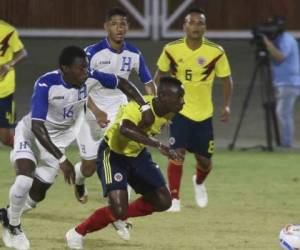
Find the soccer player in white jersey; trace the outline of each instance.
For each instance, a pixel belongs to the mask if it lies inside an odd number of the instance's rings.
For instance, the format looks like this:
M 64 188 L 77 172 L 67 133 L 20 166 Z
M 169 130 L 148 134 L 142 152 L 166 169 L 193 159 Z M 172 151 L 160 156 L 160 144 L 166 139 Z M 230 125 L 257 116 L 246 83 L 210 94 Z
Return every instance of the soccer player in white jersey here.
M 65 180 L 70 184 L 75 183 L 75 174 L 73 166 L 68 160 L 64 154 L 65 149 L 75 138 L 75 122 L 88 94 L 88 88 L 96 84 L 102 85 L 108 88 L 119 88 L 135 99 L 140 105 L 146 105 L 145 101 L 133 84 L 112 74 L 103 73 L 95 70 L 88 70 L 88 62 L 85 52 L 79 47 L 71 46 L 65 48 L 62 52 L 59 58 L 60 70 L 47 73 L 43 75 L 36 81 L 32 98 L 31 112 L 22 119 L 16 127 L 15 136 L 14 149 L 12 153 L 12 160 L 15 165 L 17 175 L 15 181 L 10 190 L 9 196 L 10 202 L 8 209 L 0 209 L 0 220 L 3 225 L 3 241 L 6 246 L 21 250 L 26 250 L 30 248 L 30 243 L 21 228 L 21 216 L 26 204 L 32 207 L 45 198 L 46 192 L 53 183 L 60 168 L 63 172 Z M 143 115 L 147 116 L 148 121 L 152 123 L 153 116 L 152 112 L 146 111 Z
M 114 73 L 126 79 L 128 79 L 134 69 L 138 74 L 141 82 L 145 84 L 146 93 L 153 95 L 156 93 L 156 88 L 142 55 L 140 51 L 132 45 L 128 43 L 124 40 L 128 27 L 127 14 L 122 9 L 114 8 L 107 12 L 106 19 L 104 26 L 107 33 L 107 37 L 96 44 L 88 46 L 85 50 L 89 60 L 90 68 L 100 70 L 107 73 Z M 93 144 L 94 151 L 94 155 L 85 155 L 81 161 L 75 165 L 76 177 L 76 195 L 79 201 L 83 203 L 87 202 L 87 194 L 84 185 L 84 178 L 89 177 L 94 174 L 96 168 L 95 164 L 98 146 L 104 132 L 97 123 L 97 114 L 91 114 L 89 108 L 84 116 L 82 113 L 81 122 L 82 124 L 79 133 L 79 138 L 83 137 L 87 139 L 86 131 L 90 128 L 94 140 L 97 145 L 96 148 Z M 102 86 L 97 86 L 91 89 L 88 106 L 93 111 L 99 109 L 105 112 L 109 121 L 113 121 L 120 105 L 127 104 L 127 97 L 119 89 L 109 89 Z M 83 154 L 87 147 L 91 145 L 83 144 L 78 146 Z
M 125 41 L 125 37 L 128 27 L 127 13 L 123 10 L 119 8 L 112 8 L 107 12 L 104 27 L 107 33 L 107 37 L 102 40 L 98 43 L 88 46 L 85 50 L 89 60 L 90 68 L 100 70 L 107 73 L 114 73 L 124 78 L 128 79 L 132 71 L 136 71 L 142 83 L 144 84 L 147 94 L 156 95 L 156 86 L 152 80 L 152 78 L 141 52 L 134 46 Z M 75 164 L 76 179 L 75 194 L 79 202 L 83 203 L 87 203 L 87 190 L 84 185 L 84 179 L 93 175 L 96 169 L 96 161 L 97 151 L 105 129 L 101 128 L 97 123 L 102 114 L 99 109 L 105 112 L 109 121 L 113 122 L 117 113 L 119 106 L 127 103 L 127 98 L 119 89 L 109 89 L 102 86 L 97 86 L 91 90 L 88 106 L 89 108 L 85 114 L 82 113 L 78 123 L 81 123 L 78 136 L 82 144 L 78 145 L 81 151 L 82 161 Z M 123 226 L 116 221 L 114 225 L 119 234 L 128 234 L 128 232 L 122 232 L 119 227 Z M 94 144 L 83 143 L 91 140 L 86 133 L 87 130 L 90 130 Z M 94 148 L 92 155 L 88 155 L 84 152 L 92 152 L 92 148 Z

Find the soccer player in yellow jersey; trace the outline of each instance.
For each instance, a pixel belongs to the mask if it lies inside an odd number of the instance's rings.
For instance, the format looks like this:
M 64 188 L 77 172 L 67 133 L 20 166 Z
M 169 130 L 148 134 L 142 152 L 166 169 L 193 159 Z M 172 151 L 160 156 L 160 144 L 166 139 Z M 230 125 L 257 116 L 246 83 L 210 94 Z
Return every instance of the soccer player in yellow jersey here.
M 11 25 L 0 19 L 0 141 L 5 145 L 13 147 L 13 136 L 9 130 L 15 125 L 15 108 L 13 99 L 13 95 L 15 90 L 15 72 L 14 68 L 17 63 L 27 56 L 27 53 L 22 42 L 21 41 L 15 28 L 11 26 Z
M 175 78 L 169 77 L 161 78 L 156 97 L 150 96 L 145 97 L 150 105 L 155 117 L 153 124 L 145 127 L 143 124 L 142 111 L 137 103 L 132 102 L 120 108 L 115 121 L 110 128 L 106 131 L 104 139 L 100 145 L 98 152 L 97 167 L 97 172 L 102 184 L 104 195 L 108 197 L 109 205 L 97 210 L 81 224 L 74 228 L 69 230 L 66 235 L 67 244 L 72 249 L 83 249 L 83 238 L 86 234 L 103 228 L 117 219 L 124 219 L 131 217 L 145 216 L 157 211 L 164 211 L 171 206 L 171 197 L 163 176 L 157 164 L 153 162 L 150 154 L 144 146 L 148 146 L 156 148 L 164 155 L 174 160 L 180 160 L 181 156 L 167 146 L 151 136 L 153 136 L 160 133 L 160 129 L 177 113 L 181 110 L 184 104 L 184 90 L 180 81 Z M 127 183 L 129 183 L 134 190 L 143 196 L 128 204 Z
M 178 79 L 183 83 L 185 90 L 185 104 L 180 114 L 175 116 L 170 127 L 171 136 L 169 141 L 173 149 L 180 152 L 184 155 L 186 151 L 194 153 L 197 162 L 196 169 L 196 173 L 193 177 L 193 182 L 195 190 L 195 196 L 196 202 L 199 207 L 205 207 L 208 201 L 207 194 L 204 182 L 212 167 L 211 157 L 214 150 L 214 142 L 212 122 L 213 111 L 212 94 L 212 87 L 215 76 L 221 78 L 224 88 L 224 103 L 221 115 L 221 121 L 227 121 L 230 114 L 230 99 L 232 92 L 232 82 L 230 68 L 226 55 L 222 47 L 207 40 L 204 36 L 206 29 L 206 17 L 203 11 L 196 9 L 192 9 L 186 14 L 184 25 L 185 37 L 176 41 L 170 43 L 165 46 L 158 60 L 158 69 L 155 76 L 156 83 L 162 75 L 170 74 Z M 178 161 L 170 159 L 168 166 L 168 176 L 169 186 L 172 197 L 172 207 L 167 211 L 180 212 L 180 207 L 179 190 L 182 173 L 183 161 Z

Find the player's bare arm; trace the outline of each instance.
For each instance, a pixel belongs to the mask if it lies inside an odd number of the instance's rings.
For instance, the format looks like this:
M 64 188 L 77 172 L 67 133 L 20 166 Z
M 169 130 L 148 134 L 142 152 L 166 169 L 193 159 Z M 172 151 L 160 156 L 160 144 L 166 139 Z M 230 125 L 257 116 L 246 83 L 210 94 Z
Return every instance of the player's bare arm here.
M 139 143 L 156 148 L 164 155 L 174 160 L 182 160 L 180 155 L 175 152 L 175 151 L 170 149 L 170 147 L 164 144 L 158 140 L 152 137 L 149 137 L 148 135 L 132 122 L 129 120 L 123 120 L 121 125 L 120 128 L 121 133 L 125 136 Z
M 223 88 L 224 104 L 222 108 L 221 115 L 220 120 L 221 118 L 221 121 L 225 122 L 229 120 L 229 118 L 231 111 L 230 109 L 232 92 L 233 92 L 233 82 L 231 76 L 226 76 L 228 77 L 221 78 L 223 82 Z
M 123 78 L 119 77 L 118 76 L 119 80 L 118 88 L 129 97 L 133 99 L 136 102 L 142 107 L 143 126 L 150 126 L 154 121 L 154 116 L 149 105 L 150 104 L 147 104 L 139 90 L 135 87 L 135 85 Z
M 25 49 L 21 49 L 21 50 L 15 53 L 13 59 L 5 64 L 3 64 L 0 68 L 0 77 L 4 77 L 8 72 L 11 68 L 12 68 L 19 62 L 26 57 L 28 53 L 27 52 Z
M 101 128 L 105 128 L 109 123 L 110 122 L 107 118 L 107 113 L 98 108 L 96 104 L 94 102 L 90 96 L 89 95 L 87 102 L 87 106 L 92 112 L 96 118 L 97 123 L 98 123 Z
M 60 167 L 64 174 L 65 181 L 70 184 L 76 183 L 75 182 L 75 175 L 74 168 L 72 164 L 57 147 L 53 143 L 50 138 L 47 130 L 44 124 L 44 121 L 36 120 L 32 120 L 32 131 L 36 137 L 43 147 L 57 159 L 59 160 Z

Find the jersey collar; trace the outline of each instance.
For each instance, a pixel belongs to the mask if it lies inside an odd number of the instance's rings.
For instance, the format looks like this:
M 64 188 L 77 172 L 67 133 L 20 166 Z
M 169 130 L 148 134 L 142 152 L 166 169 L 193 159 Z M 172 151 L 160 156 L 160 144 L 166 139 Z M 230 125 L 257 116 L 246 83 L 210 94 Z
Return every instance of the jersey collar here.
M 124 41 L 122 45 L 122 47 L 120 51 L 120 52 L 112 48 L 109 42 L 108 37 L 105 38 L 106 47 L 111 51 L 114 53 L 120 54 L 121 53 L 126 49 L 126 42 Z

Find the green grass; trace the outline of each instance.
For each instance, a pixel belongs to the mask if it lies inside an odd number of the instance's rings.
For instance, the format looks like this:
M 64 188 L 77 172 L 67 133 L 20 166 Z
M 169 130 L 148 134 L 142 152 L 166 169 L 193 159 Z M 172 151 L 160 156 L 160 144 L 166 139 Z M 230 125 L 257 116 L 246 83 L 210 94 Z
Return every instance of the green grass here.
M 203 209 L 197 208 L 195 204 L 191 178 L 194 171 L 194 160 L 192 156 L 188 157 L 185 166 L 181 195 L 182 213 L 159 213 L 141 218 L 132 219 L 134 227 L 131 233 L 131 240 L 127 242 L 121 241 L 111 227 L 88 235 L 85 244 L 85 249 L 134 250 L 180 250 L 220 250 L 245 249 L 270 250 L 279 249 L 278 242 L 278 232 L 286 223 L 300 223 L 300 213 L 299 184 L 300 176 L 299 169 L 300 155 L 295 153 L 281 152 L 274 153 L 252 152 L 236 152 L 218 151 L 214 157 L 214 170 L 208 178 L 207 185 L 209 196 L 209 205 Z M 23 216 L 23 226 L 31 242 L 32 250 L 66 249 L 64 239 L 65 232 L 88 216 L 95 209 L 105 204 L 97 177 L 88 178 L 89 197 L 90 199 L 87 205 L 81 205 L 75 200 L 72 188 L 64 184 L 62 176 L 59 176 L 56 183 L 49 192 L 47 198 L 35 210 Z M 9 152 L 1 147 L 0 156 L 1 167 L 0 184 L 0 204 L 6 205 L 8 200 L 8 192 L 11 184 L 14 180 L 14 171 L 10 166 L 8 159 Z M 165 173 L 166 159 L 154 152 L 154 157 Z M 71 150 L 70 157 L 74 162 L 79 159 L 76 150 Z M 1 241 L 0 249 L 5 249 Z

